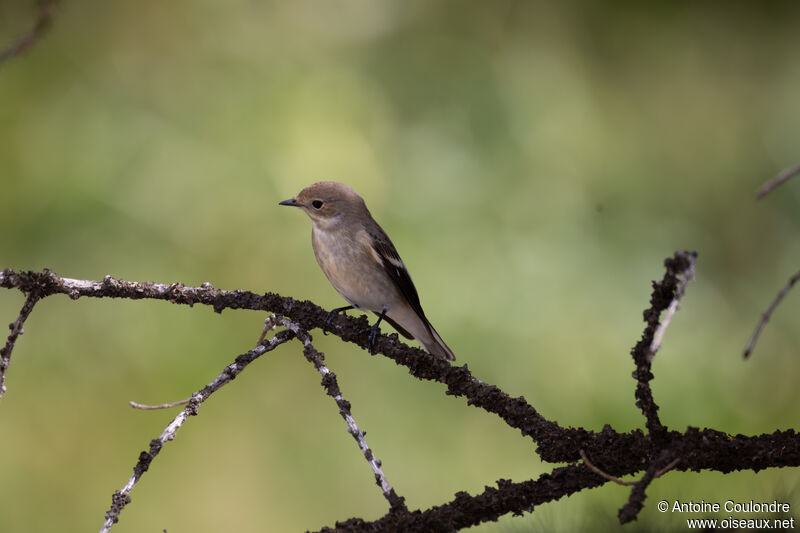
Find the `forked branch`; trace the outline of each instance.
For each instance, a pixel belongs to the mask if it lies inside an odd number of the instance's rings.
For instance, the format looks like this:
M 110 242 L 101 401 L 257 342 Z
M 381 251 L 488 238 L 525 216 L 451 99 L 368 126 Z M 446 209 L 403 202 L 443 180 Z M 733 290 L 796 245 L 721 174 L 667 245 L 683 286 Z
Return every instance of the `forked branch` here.
M 68 294 L 71 298 L 94 297 L 167 300 L 179 304 L 212 306 L 217 313 L 227 308 L 267 311 L 282 315 L 273 321 L 287 328 L 247 353 L 241 355 L 210 384 L 193 395 L 189 403 L 139 459 L 129 482 L 113 497 L 104 528 L 111 527 L 130 498 L 130 492 L 165 443 L 171 439 L 189 416 L 195 415 L 200 404 L 256 358 L 295 337 L 303 343 L 303 353 L 322 376 L 323 389 L 333 397 L 348 428 L 370 466 L 390 507 L 384 516 L 374 521 L 352 518 L 322 531 L 406 531 L 454 530 L 492 520 L 507 513 L 523 513 L 538 505 L 642 471 L 645 475 L 634 483 L 628 503 L 620 510 L 620 520 L 633 520 L 643 505 L 647 486 L 672 468 L 687 471 L 715 470 L 721 472 L 748 469 L 756 471 L 771 467 L 800 466 L 800 437 L 792 430 L 754 436 L 730 436 L 720 430 L 688 428 L 682 433 L 667 428 L 660 422 L 650 386 L 652 359 L 663 339 L 664 332 L 693 273 L 697 254 L 681 251 L 666 261 L 667 272 L 661 281 L 654 282 L 650 305 L 644 314 L 646 326 L 641 340 L 634 349 L 637 404 L 644 414 L 648 431 L 617 432 L 608 425 L 598 432 L 561 425 L 542 416 L 522 397 L 511 397 L 497 387 L 475 378 L 466 366 L 456 366 L 400 342 L 395 335 L 379 335 L 374 349 L 406 368 L 414 377 L 443 384 L 446 394 L 466 398 L 466 403 L 497 416 L 532 442 L 542 460 L 567 464 L 535 479 L 517 482 L 501 479 L 478 495 L 458 492 L 452 501 L 424 510 L 407 510 L 402 498 L 396 495 L 353 419 L 349 404 L 342 396 L 335 376 L 325 364 L 323 354 L 314 348 L 308 330 L 324 326 L 328 312 L 310 302 L 303 302 L 269 293 L 261 295 L 245 291 L 222 291 L 206 283 L 199 287 L 186 287 L 181 284 L 134 283 L 107 277 L 102 281 L 86 281 L 59 277 L 51 272 L 16 272 L 7 269 L 0 274 L 0 286 L 22 290 L 30 303 L 54 294 Z M 360 333 L 367 325 L 365 317 L 336 316 L 327 329 L 346 341 L 366 348 L 367 340 Z

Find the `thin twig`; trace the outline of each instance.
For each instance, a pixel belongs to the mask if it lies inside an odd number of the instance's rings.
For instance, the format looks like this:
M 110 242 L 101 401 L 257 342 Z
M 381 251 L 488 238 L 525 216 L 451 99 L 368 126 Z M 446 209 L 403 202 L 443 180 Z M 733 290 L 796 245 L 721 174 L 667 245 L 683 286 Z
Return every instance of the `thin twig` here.
M 134 472 L 122 489 L 113 494 L 111 508 L 106 512 L 104 525 L 99 532 L 107 533 L 113 525 L 118 522 L 120 513 L 131 500 L 130 492 L 166 443 L 174 439 L 177 432 L 189 416 L 197 415 L 199 406 L 215 392 L 232 380 L 250 363 L 265 353 L 270 351 L 294 338 L 295 332 L 286 330 L 277 333 L 273 338 L 249 351 L 238 356 L 234 362 L 226 367 L 216 378 L 201 390 L 193 394 L 189 403 L 173 420 L 164 430 L 159 437 L 150 442 L 149 451 L 142 451 L 134 468 Z
M 590 462 L 590 461 L 583 450 L 579 450 L 580 455 L 586 466 L 595 473 L 608 480 L 623 486 L 633 486 L 638 483 L 634 481 L 624 481 L 603 471 Z M 680 462 L 680 458 L 676 458 L 665 467 L 654 474 L 654 479 L 661 477 L 675 467 Z
M 762 315 L 744 351 L 743 355 L 746 360 L 749 357 L 753 350 L 756 342 L 766 324 L 777 307 L 782 300 L 788 293 L 796 282 L 800 279 L 800 270 L 791 277 L 787 283 L 778 293 L 766 311 Z
M 591 470 L 598 475 L 608 480 L 620 485 L 625 486 L 632 486 L 636 484 L 636 482 L 628 481 L 624 481 L 603 471 L 590 462 L 590 461 L 583 450 L 579 450 L 580 455 L 585 465 Z
M 356 441 L 362 453 L 372 469 L 377 483 L 392 509 L 398 509 L 407 510 L 403 498 L 397 495 L 389 483 L 381 467 L 381 462 L 374 454 L 366 442 L 365 434 L 357 425 L 352 415 L 349 402 L 344 400 L 339 388 L 336 376 L 324 363 L 324 354 L 316 350 L 312 344 L 310 335 L 297 324 L 283 317 L 279 322 L 288 329 L 294 332 L 297 337 L 303 344 L 306 359 L 311 362 L 322 376 L 322 384 L 326 391 L 335 401 L 339 409 L 340 414 L 347 424 L 349 432 Z
M 658 478 L 664 475 L 675 467 L 681 460 L 680 456 L 671 462 L 655 474 L 654 478 Z
M 154 405 L 148 404 L 144 404 L 132 401 L 129 401 L 129 405 L 133 408 L 141 410 L 154 410 L 167 409 L 178 406 L 187 404 L 193 399 L 190 397 L 184 399 L 169 403 L 159 404 Z
M 11 354 L 15 345 L 17 338 L 24 333 L 23 326 L 25 321 L 32 311 L 36 303 L 39 299 L 39 295 L 38 291 L 33 291 L 28 294 L 24 303 L 16 320 L 8 326 L 11 332 L 7 338 L 5 345 L 0 351 L 0 399 L 6 390 L 5 380 L 8 367 L 9 367 Z
M 761 199 L 790 178 L 800 173 L 800 165 L 786 169 L 781 172 L 776 176 L 761 187 L 756 193 L 756 199 Z
M 52 18 L 56 0 L 41 0 L 39 3 L 39 8 L 35 22 L 32 28 L 7 47 L 0 52 L 0 63 L 21 54 L 39 40 L 49 26 Z

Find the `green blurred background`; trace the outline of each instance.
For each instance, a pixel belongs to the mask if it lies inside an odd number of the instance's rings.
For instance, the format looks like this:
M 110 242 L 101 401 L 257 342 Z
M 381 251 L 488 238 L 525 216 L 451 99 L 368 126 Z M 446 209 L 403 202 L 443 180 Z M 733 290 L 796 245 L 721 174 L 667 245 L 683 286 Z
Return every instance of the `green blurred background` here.
M 653 388 L 663 422 L 680 431 L 691 425 L 747 435 L 799 426 L 800 294 L 790 293 L 766 329 L 751 361 L 740 355 L 759 316 L 800 263 L 800 181 L 794 180 L 757 203 L 752 192 L 775 173 L 800 161 L 800 4 L 784 3 L 594 2 L 335 1 L 325 2 L 180 1 L 169 2 L 59 2 L 50 31 L 27 54 L 0 65 L 0 268 L 43 269 L 82 280 L 113 277 L 276 292 L 332 308 L 343 304 L 313 260 L 307 217 L 276 204 L 322 178 L 346 182 L 361 193 L 408 263 L 428 315 L 454 352 L 479 378 L 525 398 L 550 419 L 599 431 L 606 422 L 621 432 L 644 426 L 634 402 L 630 349 L 641 334 L 651 281 L 663 275 L 662 260 L 678 248 L 699 251 L 698 270 L 654 364 Z M 175 413 L 133 411 L 126 402 L 162 403 L 188 396 L 256 342 L 264 314 L 181 307 L 154 301 L 71 300 L 53 296 L 37 306 L 13 355 L 6 396 L 0 402 L 0 531 L 97 531 L 114 492 L 127 480 L 137 456 Z M 114 531 L 303 531 L 355 516 L 373 519 L 386 513 L 386 503 L 317 375 L 294 343 L 259 360 L 206 404 L 165 449 L 136 488 Z M 522 482 L 554 468 L 538 460 L 532 442 L 488 414 L 444 394 L 441 384 L 420 383 L 395 364 L 314 332 L 389 480 L 413 510 L 449 501 L 459 489 L 477 493 L 500 477 Z M 685 530 L 684 515 L 659 514 L 657 500 L 778 500 L 792 503 L 792 516 L 800 518 L 797 470 L 731 474 L 674 472 L 652 484 L 640 521 L 624 530 Z M 629 490 L 612 484 L 540 507 L 533 514 L 478 526 L 476 531 L 619 529 L 615 517 Z M 36 11 L 31 1 L 0 2 L 0 45 L 10 43 L 30 26 Z M 0 318 L 10 323 L 24 300 L 21 293 L 1 291 Z

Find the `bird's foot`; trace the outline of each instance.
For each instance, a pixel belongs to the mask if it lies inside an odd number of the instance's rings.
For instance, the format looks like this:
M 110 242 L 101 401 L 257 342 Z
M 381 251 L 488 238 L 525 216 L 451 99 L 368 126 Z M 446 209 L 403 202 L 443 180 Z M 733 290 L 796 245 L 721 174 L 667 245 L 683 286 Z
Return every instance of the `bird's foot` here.
M 336 308 L 330 311 L 327 315 L 323 323 L 322 330 L 324 335 L 326 335 L 330 325 L 330 322 L 340 313 L 354 308 L 352 305 Z
M 367 328 L 362 329 L 359 333 L 361 335 L 369 332 L 369 339 L 367 348 L 370 354 L 374 356 L 374 346 L 377 336 L 380 332 L 379 325 L 386 315 L 388 308 L 384 308 L 380 314 L 377 321 L 371 326 Z

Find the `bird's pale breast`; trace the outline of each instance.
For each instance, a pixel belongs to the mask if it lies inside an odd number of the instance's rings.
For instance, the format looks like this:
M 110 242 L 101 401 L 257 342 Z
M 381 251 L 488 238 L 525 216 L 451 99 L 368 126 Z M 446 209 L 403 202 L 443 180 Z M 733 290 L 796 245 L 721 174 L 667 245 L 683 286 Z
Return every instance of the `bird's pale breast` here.
M 370 239 L 365 230 L 359 230 L 354 233 L 343 231 L 332 231 L 320 230 L 315 227 L 312 231 L 312 243 L 316 258 L 323 271 L 333 286 L 345 300 L 355 307 L 369 310 L 379 313 L 386 307 L 392 308 L 397 302 L 402 300 L 395 286 L 386 273 L 380 259 L 370 245 Z

